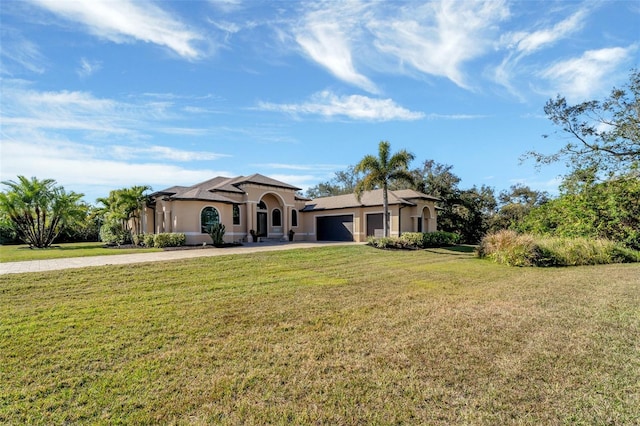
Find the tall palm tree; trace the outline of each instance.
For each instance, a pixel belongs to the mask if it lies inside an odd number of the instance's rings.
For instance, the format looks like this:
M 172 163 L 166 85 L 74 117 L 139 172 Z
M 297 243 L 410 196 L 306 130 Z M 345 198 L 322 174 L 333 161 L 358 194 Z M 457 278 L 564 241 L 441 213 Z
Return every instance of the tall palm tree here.
M 390 151 L 390 144 L 386 141 L 380 141 L 379 146 L 378 158 L 372 155 L 367 155 L 354 167 L 354 172 L 359 173 L 363 173 L 364 177 L 356 184 L 355 191 L 356 196 L 359 202 L 364 191 L 380 188 L 383 190 L 383 210 L 384 214 L 383 229 L 385 237 L 389 236 L 388 193 L 388 186 L 391 181 L 405 181 L 408 183 L 413 184 L 414 179 L 412 174 L 409 170 L 409 163 L 415 158 L 413 154 L 405 150 L 401 150 L 391 156 Z

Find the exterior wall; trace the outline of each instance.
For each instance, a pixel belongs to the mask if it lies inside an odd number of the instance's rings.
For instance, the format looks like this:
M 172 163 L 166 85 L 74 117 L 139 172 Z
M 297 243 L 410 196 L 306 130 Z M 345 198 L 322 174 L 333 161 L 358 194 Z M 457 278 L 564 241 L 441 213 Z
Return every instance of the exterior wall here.
M 389 206 L 390 224 L 389 236 L 398 236 L 405 232 L 417 232 L 419 228 L 418 222 L 422 221 L 422 232 L 436 232 L 437 224 L 435 205 L 433 202 L 422 202 L 414 206 L 407 206 L 393 205 Z M 368 237 L 367 234 L 367 214 L 383 214 L 383 206 L 374 206 L 372 207 L 363 207 L 340 209 L 323 210 L 307 212 L 303 213 L 304 233 L 305 231 L 304 239 L 308 241 L 317 241 L 316 218 L 321 216 L 354 215 L 353 230 L 354 241 L 359 242 L 366 242 Z
M 224 194 L 229 198 L 236 199 L 240 212 L 240 225 L 233 225 L 233 204 L 203 201 L 157 199 L 155 209 L 148 206 L 144 209 L 143 232 L 148 233 L 178 232 L 186 234 L 188 245 L 211 244 L 210 235 L 201 232 L 201 212 L 206 207 L 212 207 L 218 210 L 221 223 L 226 226 L 225 242 L 242 242 L 251 241 L 250 230 L 257 230 L 258 202 L 263 201 L 266 205 L 266 210 L 260 210 L 267 214 L 267 227 L 265 237 L 270 239 L 287 240 L 290 229 L 294 232 L 294 241 L 317 241 L 317 217 L 324 216 L 353 215 L 353 237 L 355 242 L 367 242 L 367 214 L 383 214 L 382 206 L 348 208 L 305 212 L 300 212 L 305 206 L 305 201 L 296 199 L 295 190 L 274 188 L 258 185 L 248 184 L 242 187 L 247 194 Z M 390 236 L 398 236 L 405 232 L 434 232 L 437 228 L 436 208 L 434 202 L 419 200 L 416 206 L 391 205 L 389 209 L 390 217 Z M 274 208 L 281 210 L 281 226 L 273 226 L 272 220 Z M 292 225 L 292 213 L 297 210 L 298 220 L 297 226 Z

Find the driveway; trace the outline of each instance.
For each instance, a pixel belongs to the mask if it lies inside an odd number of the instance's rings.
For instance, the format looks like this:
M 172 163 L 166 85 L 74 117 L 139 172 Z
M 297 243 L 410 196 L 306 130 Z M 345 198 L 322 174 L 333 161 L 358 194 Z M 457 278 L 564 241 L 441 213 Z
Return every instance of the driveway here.
M 267 242 L 263 243 L 246 243 L 242 246 L 225 248 L 215 248 L 211 247 L 180 250 L 173 250 L 158 252 L 85 257 L 54 259 L 14 262 L 0 263 L 0 275 L 6 274 L 36 272 L 109 265 L 119 265 L 152 262 L 158 262 L 203 257 L 273 251 L 328 246 L 361 244 L 363 243 L 345 242 Z

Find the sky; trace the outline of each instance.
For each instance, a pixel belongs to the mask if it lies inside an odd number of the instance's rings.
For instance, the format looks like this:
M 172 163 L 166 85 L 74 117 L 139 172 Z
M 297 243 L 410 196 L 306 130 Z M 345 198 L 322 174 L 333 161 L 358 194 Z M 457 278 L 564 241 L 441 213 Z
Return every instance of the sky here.
M 460 189 L 487 185 L 499 192 L 519 183 L 555 195 L 564 169 L 561 164 L 538 169 L 532 160 L 521 161 L 526 151 L 555 152 L 566 140 L 543 114 L 544 103 L 560 94 L 572 103 L 604 98 L 615 87 L 623 87 L 640 58 L 640 2 L 626 1 L 289 1 L 233 0 L 187 1 L 105 0 L 3 0 L 0 4 L 0 177 L 3 182 L 22 176 L 54 179 L 68 191 L 82 192 L 89 203 L 115 189 L 147 184 L 157 191 L 173 185 L 189 186 L 216 176 L 232 177 L 260 173 L 305 189 L 326 181 L 370 153 L 376 155 L 379 141 L 390 141 L 392 153 L 404 148 L 416 155 L 411 167 L 419 167 L 426 159 L 453 166 L 452 172 L 461 178 Z

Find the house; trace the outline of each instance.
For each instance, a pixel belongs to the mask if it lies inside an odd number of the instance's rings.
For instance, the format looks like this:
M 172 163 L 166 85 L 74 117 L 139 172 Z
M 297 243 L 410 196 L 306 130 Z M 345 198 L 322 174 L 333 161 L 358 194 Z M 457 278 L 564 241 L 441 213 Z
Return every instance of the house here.
M 286 239 L 290 231 L 294 232 L 294 239 L 301 241 L 365 241 L 369 235 L 382 236 L 383 222 L 382 190 L 366 191 L 358 202 L 355 194 L 319 198 L 311 200 L 299 195 L 300 188 L 259 174 L 232 178 L 216 177 L 189 187 L 174 186 L 151 194 L 149 203 L 144 207 L 143 222 L 144 233 L 180 232 L 185 234 L 189 245 L 210 243 L 211 239 L 207 232 L 208 227 L 215 223 L 225 224 L 225 242 L 251 241 L 251 230 L 259 237 L 271 239 Z M 433 232 L 437 229 L 436 198 L 413 190 L 388 191 L 390 226 L 390 236 L 398 235 L 404 232 Z

